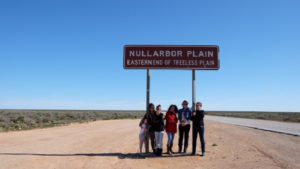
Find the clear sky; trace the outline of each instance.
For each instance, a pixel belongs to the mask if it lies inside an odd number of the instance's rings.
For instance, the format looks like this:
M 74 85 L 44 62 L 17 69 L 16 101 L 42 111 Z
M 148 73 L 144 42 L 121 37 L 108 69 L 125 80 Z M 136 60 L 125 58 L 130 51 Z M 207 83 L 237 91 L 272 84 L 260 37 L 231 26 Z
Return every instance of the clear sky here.
M 101 1 L 84 0 L 80 1 L 72 0 L 18 0 L 1 0 L 0 5 L 0 108 L 55 109 L 145 109 L 146 75 L 146 70 L 123 70 L 123 45 L 128 44 L 196 45 L 220 45 L 221 70 L 217 71 L 197 71 L 197 100 L 202 101 L 206 110 L 288 111 L 300 111 L 300 1 L 296 0 L 226 0 L 206 0 L 184 0 L 180 1 L 172 0 L 118 0 Z M 151 74 L 151 101 L 156 104 L 160 103 L 165 110 L 171 103 L 180 104 L 183 99 L 191 100 L 191 71 L 153 70 Z

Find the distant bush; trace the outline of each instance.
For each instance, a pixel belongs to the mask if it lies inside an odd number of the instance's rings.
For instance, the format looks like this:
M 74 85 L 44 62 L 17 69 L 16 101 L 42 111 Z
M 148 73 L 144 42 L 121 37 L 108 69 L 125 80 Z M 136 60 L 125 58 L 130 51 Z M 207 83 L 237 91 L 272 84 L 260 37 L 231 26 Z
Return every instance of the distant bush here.
M 144 114 L 144 112 L 140 111 L 91 111 L 85 110 L 81 111 L 75 110 L 0 110 L 0 131 L 7 131 L 24 130 L 36 128 L 40 128 L 57 126 L 64 125 L 72 123 L 80 123 L 93 121 L 100 120 L 123 119 L 132 119 L 141 118 Z

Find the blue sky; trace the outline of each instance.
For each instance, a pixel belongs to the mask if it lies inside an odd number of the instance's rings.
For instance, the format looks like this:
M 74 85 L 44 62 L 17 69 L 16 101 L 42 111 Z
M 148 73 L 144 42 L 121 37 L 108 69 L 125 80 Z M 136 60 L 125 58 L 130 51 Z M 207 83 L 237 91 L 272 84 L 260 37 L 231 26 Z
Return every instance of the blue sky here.
M 55 109 L 145 109 L 146 70 L 123 70 L 123 45 L 128 44 L 197 45 L 220 45 L 221 70 L 217 71 L 197 71 L 197 100 L 202 101 L 206 110 L 237 110 L 260 111 L 300 111 L 300 70 L 299 66 L 300 62 L 300 2 L 296 0 L 285 0 L 213 1 L 187 0 L 181 1 L 167 0 L 161 1 L 157 0 L 147 1 L 138 0 L 84 1 L 69 0 L 17 1 L 13 0 L 7 1 L 2 0 L 0 4 L 0 108 Z M 181 70 L 152 70 L 151 75 L 151 102 L 160 103 L 165 108 L 173 103 L 180 104 L 183 99 L 191 100 L 191 71 Z

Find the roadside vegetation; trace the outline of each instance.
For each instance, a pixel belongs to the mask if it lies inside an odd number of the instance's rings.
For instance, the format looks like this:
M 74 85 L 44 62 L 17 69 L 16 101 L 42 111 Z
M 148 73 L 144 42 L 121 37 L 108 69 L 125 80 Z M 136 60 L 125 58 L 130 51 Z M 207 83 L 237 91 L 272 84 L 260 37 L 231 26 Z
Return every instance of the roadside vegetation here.
M 288 122 L 300 122 L 300 112 L 261 112 L 243 111 L 208 111 L 207 114 L 210 115 L 220 116 L 231 117 L 245 118 L 254 119 L 270 120 Z
M 99 120 L 125 119 L 134 119 L 141 118 L 145 113 L 141 111 L 108 111 L 102 110 L 100 111 L 96 110 L 91 111 L 87 110 L 0 110 L 0 132 L 7 131 L 25 130 L 29 129 L 38 128 L 51 127 L 65 125 L 72 123 L 81 123 L 94 121 Z
M 65 125 L 73 123 L 81 123 L 90 122 L 98 120 L 128 119 L 141 119 L 145 112 L 141 111 L 125 111 L 103 110 L 0 110 L 0 132 L 7 131 L 12 131 L 25 130 L 37 128 L 41 128 L 58 126 Z M 254 119 L 271 120 L 289 122 L 300 122 L 300 113 L 280 112 L 263 112 L 223 111 L 207 111 L 206 113 L 209 115 L 223 116 L 228 117 L 234 117 Z

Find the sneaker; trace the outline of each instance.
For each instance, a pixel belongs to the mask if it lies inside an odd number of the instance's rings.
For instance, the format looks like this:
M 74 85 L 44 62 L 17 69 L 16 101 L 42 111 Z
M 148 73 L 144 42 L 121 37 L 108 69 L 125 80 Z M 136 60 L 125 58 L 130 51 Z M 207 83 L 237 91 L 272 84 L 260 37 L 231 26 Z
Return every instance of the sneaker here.
M 204 157 L 205 156 L 205 152 L 202 152 L 202 155 L 200 156 Z

